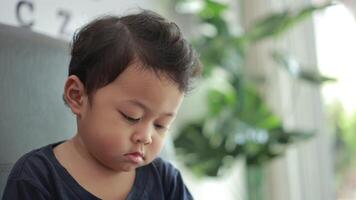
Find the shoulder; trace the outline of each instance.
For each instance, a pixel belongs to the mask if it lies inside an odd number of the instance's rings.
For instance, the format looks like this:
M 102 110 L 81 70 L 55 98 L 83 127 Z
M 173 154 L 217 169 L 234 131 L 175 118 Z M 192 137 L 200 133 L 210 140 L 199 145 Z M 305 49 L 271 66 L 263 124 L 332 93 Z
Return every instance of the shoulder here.
M 161 181 L 162 186 L 166 197 L 166 199 L 182 199 L 187 200 L 193 199 L 182 178 L 180 171 L 169 162 L 164 160 L 161 158 L 157 158 L 150 164 L 153 169 L 156 175 Z
M 153 169 L 160 178 L 163 183 L 163 184 L 167 185 L 172 184 L 176 185 L 178 180 L 179 181 L 183 182 L 182 179 L 180 171 L 171 163 L 161 158 L 156 158 L 151 164 L 151 165 Z
M 50 148 L 49 145 L 44 147 L 37 149 L 31 151 L 22 156 L 14 165 L 8 177 L 8 178 L 4 193 L 4 197 L 14 197 L 17 195 L 26 196 L 35 196 L 35 194 L 49 196 L 48 190 L 49 180 L 48 176 L 50 167 L 49 165 L 50 161 L 46 153 L 47 148 Z
M 162 159 L 163 158 L 157 157 L 152 163 L 152 167 L 156 169 L 162 175 L 175 175 L 179 173 L 179 170 L 174 167 L 171 163 L 167 161 Z
M 24 181 L 29 182 L 40 185 L 48 188 L 58 175 L 57 172 L 58 164 L 54 155 L 53 150 L 54 147 L 62 142 L 50 144 L 37 149 L 31 151 L 22 156 L 14 165 L 8 177 L 8 181 Z
M 43 168 L 48 165 L 49 161 L 47 154 L 46 156 L 46 151 L 49 146 L 45 146 L 31 151 L 22 156 L 14 165 L 10 173 L 9 178 L 10 179 L 26 179 L 31 178 L 31 175 L 36 174 L 43 172 Z

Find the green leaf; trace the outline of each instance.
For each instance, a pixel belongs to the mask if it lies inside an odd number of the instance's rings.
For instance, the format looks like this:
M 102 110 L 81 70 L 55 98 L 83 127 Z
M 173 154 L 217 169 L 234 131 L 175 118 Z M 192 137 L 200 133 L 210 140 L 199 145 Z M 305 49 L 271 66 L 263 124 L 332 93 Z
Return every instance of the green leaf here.
M 288 11 L 283 11 L 285 12 L 277 13 L 273 14 L 267 17 L 262 20 L 255 23 L 245 34 L 245 40 L 249 41 L 249 43 L 254 43 L 264 38 L 269 37 L 277 33 L 279 29 L 287 23 L 288 23 L 288 15 L 289 15 Z
M 337 81 L 337 79 L 330 77 L 320 75 L 319 73 L 305 70 L 301 70 L 299 77 L 300 78 L 311 83 L 320 85 L 326 82 L 333 82 Z
M 203 19 L 208 19 L 220 17 L 221 15 L 228 7 L 226 4 L 221 3 L 211 0 L 206 0 L 204 1 L 205 5 L 204 7 L 199 14 L 199 16 Z
M 279 36 L 289 30 L 290 28 L 303 21 L 308 17 L 310 17 L 315 11 L 319 11 L 335 4 L 329 2 L 322 5 L 318 6 L 311 5 L 303 8 L 297 12 L 293 12 L 288 10 L 278 13 L 274 13 L 256 22 L 245 34 L 244 38 L 250 42 L 248 43 L 254 43 L 263 39 L 270 37 L 275 37 Z
M 247 48 L 251 44 L 265 39 L 279 36 L 309 17 L 316 11 L 331 5 L 330 3 L 319 6 L 308 6 L 295 12 L 287 10 L 282 12 L 272 14 L 258 21 L 242 35 L 236 36 L 230 33 L 228 24 L 223 14 L 228 9 L 228 5 L 212 0 L 203 0 L 204 4 L 197 14 L 202 25 L 207 25 L 217 31 L 212 34 L 203 34 L 192 43 L 199 53 L 204 67 L 204 78 L 209 78 L 214 75 L 217 68 L 227 72 L 225 90 L 218 87 L 208 91 L 208 114 L 198 121 L 189 123 L 181 129 L 174 142 L 178 154 L 189 168 L 198 176 L 218 176 L 223 169 L 229 164 L 223 160 L 235 159 L 241 155 L 245 157 L 248 166 L 260 166 L 284 153 L 290 144 L 306 140 L 314 135 L 304 131 L 287 131 L 283 129 L 282 122 L 269 107 L 254 85 L 248 83 L 244 71 Z M 300 67 L 298 62 L 292 59 L 277 55 L 277 62 L 290 73 L 297 69 L 298 79 L 321 82 L 332 79 L 316 74 L 312 74 Z
M 311 71 L 306 69 L 311 68 L 316 68 L 314 67 L 301 67 L 298 61 L 291 56 L 281 52 L 273 51 L 272 56 L 273 60 L 285 69 L 291 76 L 310 83 L 318 85 L 322 84 L 326 82 L 332 82 L 336 81 L 336 79 L 331 77 L 324 76 L 320 74 L 316 71 Z
M 224 90 L 210 89 L 208 92 L 208 98 L 207 98 L 209 110 L 209 115 L 212 116 L 216 116 L 222 112 L 224 108 L 233 107 L 236 103 L 237 99 L 237 95 L 235 91 L 233 90 Z

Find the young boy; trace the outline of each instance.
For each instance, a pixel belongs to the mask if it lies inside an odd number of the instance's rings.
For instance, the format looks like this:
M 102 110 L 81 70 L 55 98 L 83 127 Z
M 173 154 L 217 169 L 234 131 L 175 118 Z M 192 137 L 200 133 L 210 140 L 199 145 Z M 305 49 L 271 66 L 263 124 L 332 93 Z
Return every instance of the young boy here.
M 73 40 L 69 73 L 64 89 L 64 100 L 76 117 L 77 125 L 77 134 L 67 141 L 51 144 L 26 154 L 16 163 L 10 175 L 2 199 L 37 199 L 103 199 L 128 200 L 193 199 L 185 185 L 179 172 L 170 164 L 157 157 L 161 150 L 168 130 L 175 116 L 192 79 L 200 74 L 199 61 L 194 51 L 182 36 L 177 25 L 150 11 L 143 11 L 137 14 L 120 17 L 111 16 L 98 19 L 88 24 L 77 33 Z

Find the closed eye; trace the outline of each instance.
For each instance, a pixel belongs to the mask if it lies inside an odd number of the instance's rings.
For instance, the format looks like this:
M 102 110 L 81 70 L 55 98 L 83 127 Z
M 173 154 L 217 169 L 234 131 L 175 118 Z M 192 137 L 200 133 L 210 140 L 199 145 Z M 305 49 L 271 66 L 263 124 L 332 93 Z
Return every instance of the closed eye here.
M 135 123 L 140 121 L 142 119 L 140 118 L 134 118 L 127 115 L 121 112 L 120 112 L 123 117 L 128 121 L 132 123 Z
M 154 124 L 155 128 L 159 130 L 164 130 L 168 128 L 164 126 L 159 124 Z

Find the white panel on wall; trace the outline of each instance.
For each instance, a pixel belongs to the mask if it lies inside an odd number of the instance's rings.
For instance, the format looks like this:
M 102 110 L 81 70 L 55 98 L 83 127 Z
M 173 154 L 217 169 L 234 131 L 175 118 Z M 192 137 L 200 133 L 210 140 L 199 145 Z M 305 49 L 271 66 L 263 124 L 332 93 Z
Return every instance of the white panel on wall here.
M 122 0 L 77 0 L 73 1 L 69 0 L 18 0 L 17 1 L 11 0 L 2 0 L 0 4 L 0 23 L 2 23 L 16 26 L 27 27 L 36 32 L 52 36 L 66 39 L 70 39 L 75 30 L 93 18 L 107 14 L 122 14 L 134 11 L 140 8 L 150 9 L 156 11 L 160 8 L 160 4 L 154 3 L 154 0 L 132 0 L 128 1 Z

